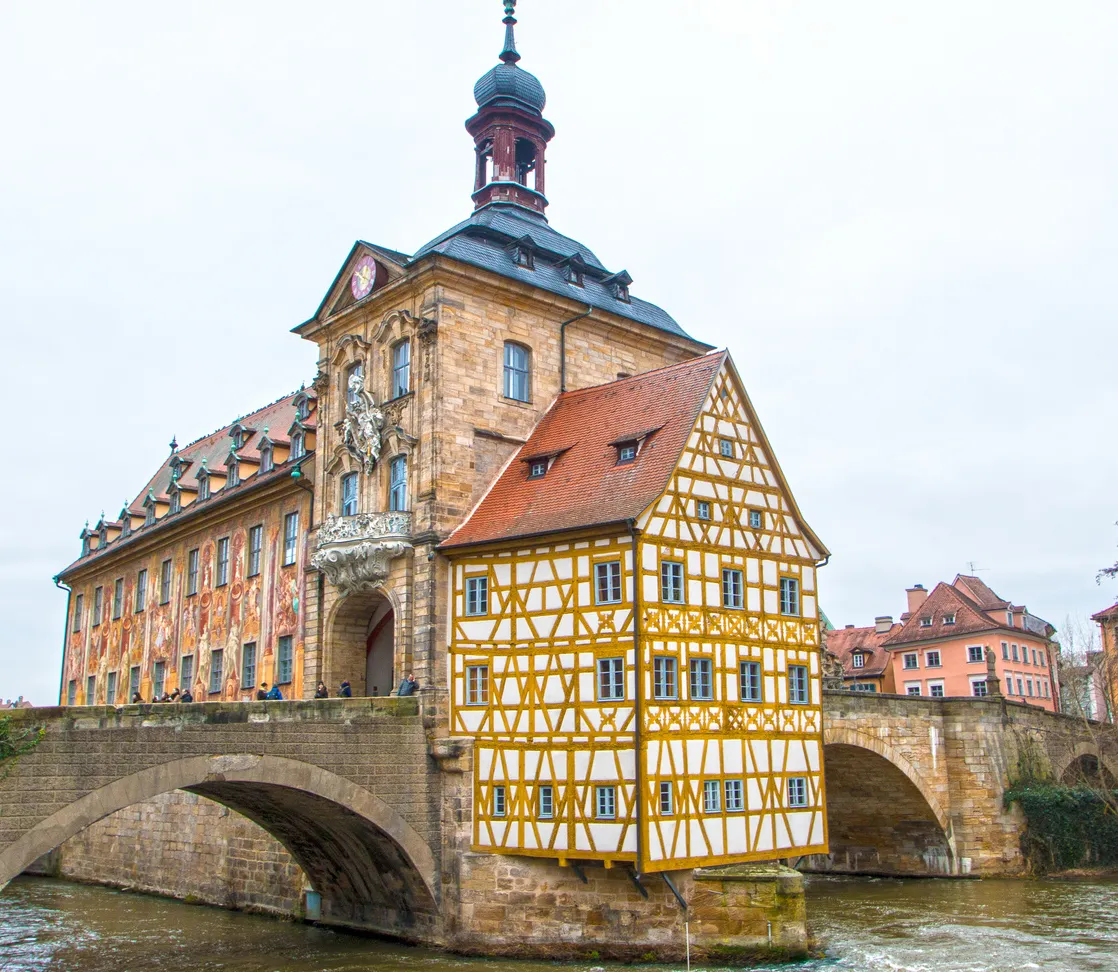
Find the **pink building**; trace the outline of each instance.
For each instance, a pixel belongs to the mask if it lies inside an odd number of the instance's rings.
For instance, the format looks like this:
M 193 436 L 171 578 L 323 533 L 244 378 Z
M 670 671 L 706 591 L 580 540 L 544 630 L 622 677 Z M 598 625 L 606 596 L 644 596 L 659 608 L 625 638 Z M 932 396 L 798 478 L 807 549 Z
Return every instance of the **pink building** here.
M 992 653 L 1003 696 L 1058 712 L 1058 645 L 1051 639 L 1056 630 L 1047 622 L 1029 613 L 1026 608 L 1001 598 L 979 578 L 959 574 L 951 584 L 940 583 L 929 593 L 921 584 L 907 590 L 908 608 L 880 646 L 889 653 L 894 691 L 900 694 L 932 696 L 974 696 L 987 694 L 987 651 Z

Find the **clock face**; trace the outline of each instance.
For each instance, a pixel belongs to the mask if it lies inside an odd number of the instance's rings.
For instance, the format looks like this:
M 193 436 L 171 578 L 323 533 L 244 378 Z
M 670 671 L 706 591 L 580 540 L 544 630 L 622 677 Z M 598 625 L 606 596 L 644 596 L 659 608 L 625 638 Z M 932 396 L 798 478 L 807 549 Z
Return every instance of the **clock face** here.
M 370 255 L 364 255 L 356 266 L 351 277 L 351 290 L 354 298 L 358 300 L 362 299 L 372 291 L 375 284 L 377 274 L 375 261 Z

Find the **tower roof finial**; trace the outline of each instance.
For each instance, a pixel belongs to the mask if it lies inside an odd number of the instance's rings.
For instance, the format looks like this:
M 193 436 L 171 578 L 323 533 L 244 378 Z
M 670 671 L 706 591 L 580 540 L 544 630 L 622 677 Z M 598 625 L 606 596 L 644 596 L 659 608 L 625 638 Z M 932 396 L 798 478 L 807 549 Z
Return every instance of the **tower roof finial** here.
M 515 48 L 514 27 L 517 21 L 514 15 L 516 0 L 504 0 L 504 7 L 505 15 L 503 22 L 506 26 L 504 48 L 499 56 L 501 61 L 511 65 L 520 60 L 520 56 Z

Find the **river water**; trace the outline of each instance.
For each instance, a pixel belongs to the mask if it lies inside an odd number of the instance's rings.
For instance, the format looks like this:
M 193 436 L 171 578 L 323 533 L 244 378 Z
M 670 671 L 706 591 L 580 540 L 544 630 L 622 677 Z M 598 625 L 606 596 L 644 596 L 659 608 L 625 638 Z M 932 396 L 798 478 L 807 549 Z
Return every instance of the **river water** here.
M 1118 882 L 906 880 L 813 877 L 807 882 L 812 929 L 825 951 L 825 957 L 778 969 L 790 972 L 1016 972 L 1038 969 L 1048 972 L 1118 972 Z M 0 972 L 124 972 L 130 970 L 157 972 L 361 972 L 543 972 L 563 967 L 555 963 L 464 959 L 300 924 L 45 879 L 21 878 L 0 894 Z M 581 972 L 603 969 L 585 963 L 569 966 Z

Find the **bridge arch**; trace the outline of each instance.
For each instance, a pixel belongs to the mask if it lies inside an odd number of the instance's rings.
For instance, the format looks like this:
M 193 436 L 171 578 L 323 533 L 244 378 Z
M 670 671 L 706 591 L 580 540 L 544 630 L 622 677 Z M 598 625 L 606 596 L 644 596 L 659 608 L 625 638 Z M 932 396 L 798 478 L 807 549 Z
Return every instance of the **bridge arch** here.
M 824 726 L 824 763 L 828 802 L 828 827 L 831 855 L 811 862 L 811 867 L 840 871 L 927 874 L 951 874 L 957 871 L 957 854 L 951 822 L 935 792 L 909 758 L 883 738 L 851 727 L 833 724 Z
M 234 754 L 188 757 L 151 767 L 118 779 L 92 791 L 38 823 L 0 853 L 0 889 L 39 857 L 99 820 L 116 811 L 179 788 L 209 798 L 253 820 L 282 843 L 305 872 L 313 888 L 322 895 L 322 916 L 325 921 L 378 930 L 405 937 L 412 929 L 418 934 L 436 923 L 438 908 L 438 868 L 428 843 L 397 812 L 373 794 L 337 774 L 298 760 L 268 755 Z
M 1093 742 L 1085 741 L 1077 744 L 1072 748 L 1064 764 L 1056 775 L 1057 779 L 1066 786 L 1084 783 L 1091 785 L 1101 785 L 1109 789 L 1118 788 L 1118 777 L 1099 753 L 1099 747 Z

